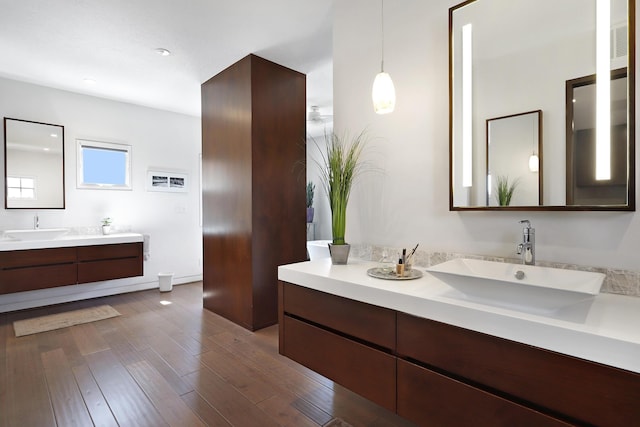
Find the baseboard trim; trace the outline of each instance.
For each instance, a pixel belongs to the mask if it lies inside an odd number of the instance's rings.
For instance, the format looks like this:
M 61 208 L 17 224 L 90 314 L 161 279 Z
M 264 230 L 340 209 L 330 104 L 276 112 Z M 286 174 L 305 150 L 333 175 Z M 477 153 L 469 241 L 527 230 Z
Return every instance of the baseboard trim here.
M 158 288 L 159 284 L 158 280 L 140 282 L 136 283 L 121 283 L 132 279 L 120 279 L 117 280 L 67 286 L 0 295 L 0 313 L 15 311 L 88 299 Z M 203 274 L 189 276 L 175 277 L 172 284 L 177 285 L 189 283 L 203 280 Z

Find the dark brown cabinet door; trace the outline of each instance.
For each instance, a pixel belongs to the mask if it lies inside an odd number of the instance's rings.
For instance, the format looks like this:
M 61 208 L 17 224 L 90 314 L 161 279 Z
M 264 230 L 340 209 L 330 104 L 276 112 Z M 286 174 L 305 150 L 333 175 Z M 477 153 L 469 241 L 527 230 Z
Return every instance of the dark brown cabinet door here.
M 524 427 L 567 426 L 570 425 L 510 401 L 403 360 L 399 359 L 398 364 L 397 394 L 398 402 L 397 414 L 422 426 L 474 427 L 511 427 L 515 426 Z
M 284 283 L 284 312 L 324 326 L 342 333 L 394 351 L 396 343 L 396 312 L 385 308 L 375 306 L 302 287 Z
M 101 245 L 78 247 L 78 283 L 85 283 L 129 277 L 139 276 L 143 275 L 143 247 L 142 243 L 127 243 L 123 244 Z
M 36 249 L 12 251 L 0 251 L 0 294 L 19 292 L 75 284 L 77 279 L 76 256 L 76 247 L 68 248 Z
M 502 392 L 516 400 L 526 401 L 583 423 L 601 426 L 626 426 L 639 424 L 640 417 L 640 375 L 630 372 L 484 334 L 398 312 L 398 355 L 416 360 L 426 365 L 434 366 L 451 374 Z
M 376 403 L 392 411 L 396 411 L 396 357 L 295 319 L 285 316 L 284 321 L 285 346 L 283 354 Z

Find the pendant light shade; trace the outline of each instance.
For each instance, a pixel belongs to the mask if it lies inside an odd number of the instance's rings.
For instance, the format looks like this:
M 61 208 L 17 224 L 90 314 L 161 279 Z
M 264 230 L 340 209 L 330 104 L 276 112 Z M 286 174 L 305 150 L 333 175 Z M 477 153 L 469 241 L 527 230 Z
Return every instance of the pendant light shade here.
M 529 157 L 529 168 L 531 172 L 538 172 L 539 170 L 539 158 L 535 153 L 531 153 L 533 154 Z
M 396 98 L 394 84 L 389 74 L 383 71 L 376 75 L 373 85 L 372 96 L 375 112 L 379 114 L 384 114 L 393 112 L 395 105 Z
M 393 112 L 395 105 L 396 98 L 394 85 L 389 74 L 384 71 L 384 0 L 381 0 L 381 72 L 376 75 L 373 85 L 372 92 L 372 98 L 375 112 L 379 114 L 385 114 Z

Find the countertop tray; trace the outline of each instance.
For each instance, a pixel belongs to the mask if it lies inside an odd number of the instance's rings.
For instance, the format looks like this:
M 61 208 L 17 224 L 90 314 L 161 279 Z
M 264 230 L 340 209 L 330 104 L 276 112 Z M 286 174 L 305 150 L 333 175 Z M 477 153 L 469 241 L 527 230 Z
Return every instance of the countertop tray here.
M 423 276 L 422 271 L 416 269 L 412 269 L 404 272 L 406 273 L 402 276 L 398 276 L 394 270 L 390 270 L 387 268 L 375 267 L 367 270 L 367 274 L 372 277 L 380 279 L 391 280 L 410 280 L 419 278 Z

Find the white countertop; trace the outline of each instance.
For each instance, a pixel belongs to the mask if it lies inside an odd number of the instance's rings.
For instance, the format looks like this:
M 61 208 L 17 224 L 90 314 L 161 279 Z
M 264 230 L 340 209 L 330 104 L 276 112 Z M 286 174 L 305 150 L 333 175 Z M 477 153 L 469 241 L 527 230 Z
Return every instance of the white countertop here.
M 401 281 L 376 279 L 367 275 L 366 270 L 379 264 L 351 259 L 348 265 L 334 265 L 327 259 L 285 265 L 278 268 L 279 280 L 359 301 L 515 341 L 635 372 L 640 374 L 640 298 L 602 293 L 596 296 L 591 303 L 580 304 L 560 310 L 552 315 L 532 314 L 504 308 L 491 306 L 451 297 L 456 291 L 423 269 L 424 276 L 418 279 Z
M 4 239 L 0 239 L 0 251 L 22 250 L 35 249 L 68 247 L 128 243 L 141 242 L 144 240 L 142 234 L 134 233 L 113 233 L 115 234 L 103 235 L 67 235 L 61 236 L 55 239 L 45 240 L 13 240 L 8 238 Z

